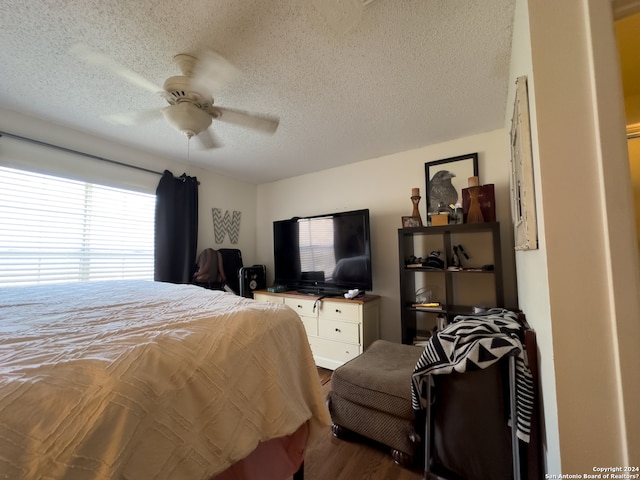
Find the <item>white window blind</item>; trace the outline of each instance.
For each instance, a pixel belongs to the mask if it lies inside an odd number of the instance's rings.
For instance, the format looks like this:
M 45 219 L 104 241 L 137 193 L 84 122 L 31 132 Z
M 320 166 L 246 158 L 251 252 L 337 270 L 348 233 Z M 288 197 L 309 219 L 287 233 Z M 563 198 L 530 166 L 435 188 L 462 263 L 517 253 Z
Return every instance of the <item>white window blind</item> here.
M 0 167 L 0 286 L 122 279 L 153 279 L 154 259 L 154 223 L 155 195 L 141 193 L 13 169 Z

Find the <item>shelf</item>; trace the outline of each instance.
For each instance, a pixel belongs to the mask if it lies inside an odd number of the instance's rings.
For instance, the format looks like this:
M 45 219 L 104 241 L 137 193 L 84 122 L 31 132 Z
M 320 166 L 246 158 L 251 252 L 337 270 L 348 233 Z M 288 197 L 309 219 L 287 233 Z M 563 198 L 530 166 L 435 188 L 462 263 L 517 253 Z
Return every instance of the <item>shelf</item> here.
M 405 267 L 404 270 L 413 272 L 417 271 L 421 272 L 436 273 L 445 273 L 445 270 L 440 270 L 431 268 L 419 267 Z
M 414 267 L 405 267 L 404 270 L 408 272 L 438 273 L 459 274 L 492 274 L 496 272 L 493 270 L 483 270 L 479 268 L 464 268 L 460 270 L 438 270 L 430 268 Z
M 398 229 L 398 240 L 399 258 L 402 343 L 411 343 L 417 332 L 435 321 L 437 315 L 445 315 L 450 320 L 457 315 L 473 315 L 473 306 L 483 306 L 487 308 L 504 306 L 504 299 L 501 256 L 500 227 L 499 222 L 467 224 L 406 228 Z M 433 249 L 441 252 L 440 258 L 445 262 L 445 269 L 440 270 L 419 266 L 408 266 L 407 262 L 416 257 L 425 258 Z M 441 308 L 422 308 L 414 306 L 417 290 L 432 290 L 432 300 L 441 302 Z M 448 270 L 454 247 L 462 244 L 470 258 L 460 258 L 463 268 L 459 270 Z M 483 265 L 493 265 L 493 270 L 482 270 Z
M 417 307 L 409 306 L 405 308 L 418 312 L 433 313 L 445 313 L 449 310 L 445 307 L 441 308 L 437 308 L 433 307 L 434 308 L 426 307 Z
M 445 233 L 468 233 L 499 230 L 499 222 L 489 222 L 485 223 L 478 223 L 456 224 L 437 226 L 402 228 L 398 231 L 413 235 L 418 234 L 437 235 L 441 235 Z
M 410 305 L 404 307 L 406 310 L 421 313 L 439 314 L 454 315 L 472 315 L 475 313 L 473 309 L 479 305 L 452 305 L 444 306 L 441 308 L 414 307 Z M 487 309 L 492 307 L 486 307 Z

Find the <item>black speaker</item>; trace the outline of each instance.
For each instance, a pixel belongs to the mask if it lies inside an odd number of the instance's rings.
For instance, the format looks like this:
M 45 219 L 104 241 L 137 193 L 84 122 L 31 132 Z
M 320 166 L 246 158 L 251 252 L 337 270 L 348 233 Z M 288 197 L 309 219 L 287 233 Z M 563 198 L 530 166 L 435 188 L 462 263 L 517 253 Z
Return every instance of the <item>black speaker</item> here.
M 266 289 L 266 269 L 265 265 L 254 265 L 250 267 L 242 267 L 239 272 L 240 295 L 249 298 L 253 298 L 253 292 L 256 290 Z

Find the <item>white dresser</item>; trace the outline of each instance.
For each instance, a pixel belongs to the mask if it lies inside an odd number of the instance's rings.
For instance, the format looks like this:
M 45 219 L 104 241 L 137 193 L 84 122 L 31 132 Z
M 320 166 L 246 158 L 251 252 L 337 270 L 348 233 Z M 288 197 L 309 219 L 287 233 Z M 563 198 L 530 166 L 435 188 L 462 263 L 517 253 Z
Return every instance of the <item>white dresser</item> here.
M 330 297 L 321 299 L 317 296 L 299 294 L 295 292 L 274 293 L 266 291 L 254 291 L 255 300 L 283 303 L 298 313 L 305 328 L 311 349 L 317 366 L 333 370 L 360 354 L 375 340 L 379 338 L 379 296 L 373 295 L 367 295 L 362 298 L 351 300 L 339 297 Z

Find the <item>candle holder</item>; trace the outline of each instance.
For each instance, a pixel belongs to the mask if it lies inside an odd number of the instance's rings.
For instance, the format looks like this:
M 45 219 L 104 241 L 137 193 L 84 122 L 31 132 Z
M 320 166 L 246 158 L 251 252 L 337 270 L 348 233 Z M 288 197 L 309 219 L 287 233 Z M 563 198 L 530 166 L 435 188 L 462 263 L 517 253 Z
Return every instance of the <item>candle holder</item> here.
M 421 197 L 419 194 L 419 188 L 413 188 L 412 191 L 411 201 L 412 199 L 413 208 L 412 217 L 416 219 L 419 223 L 419 226 L 423 226 L 423 224 L 419 210 L 419 204 Z

